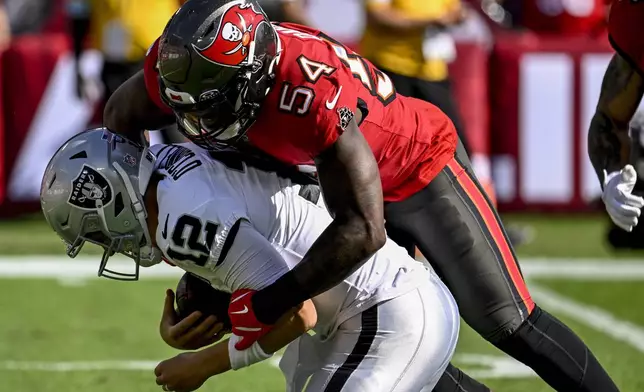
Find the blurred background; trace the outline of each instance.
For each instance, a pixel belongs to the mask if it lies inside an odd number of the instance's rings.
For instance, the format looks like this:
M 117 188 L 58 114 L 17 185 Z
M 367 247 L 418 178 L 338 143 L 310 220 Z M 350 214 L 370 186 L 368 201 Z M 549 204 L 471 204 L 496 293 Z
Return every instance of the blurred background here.
M 452 118 L 468 149 L 478 176 L 496 201 L 522 261 L 522 267 L 537 303 L 566 321 L 584 338 L 624 391 L 644 391 L 644 315 L 639 311 L 644 301 L 641 230 L 630 234 L 614 231 L 599 201 L 600 188 L 586 151 L 586 134 L 599 94 L 602 77 L 612 53 L 606 34 L 607 3 L 597 0 L 260 0 L 271 20 L 297 22 L 318 28 L 359 52 L 389 75 L 399 92 L 435 103 Z M 123 283 L 96 279 L 98 264 L 96 248 L 70 261 L 64 254 L 64 247 L 40 216 L 38 196 L 45 164 L 64 140 L 87 127 L 101 124 L 102 107 L 107 97 L 127 78 L 140 69 L 147 49 L 182 2 L 177 0 L 0 0 L 0 321 L 0 391 L 157 391 L 151 371 L 159 360 L 176 353 L 163 345 L 156 332 L 165 288 L 174 286 L 181 272 L 164 265 L 143 272 L 140 283 Z M 455 362 L 498 392 L 550 390 L 528 369 L 505 356 L 464 327 Z M 279 391 L 285 388 L 273 361 L 209 381 L 202 389 L 213 391 Z M 150 132 L 152 143 L 182 140 L 174 128 Z M 640 152 L 640 126 L 634 123 L 635 159 Z

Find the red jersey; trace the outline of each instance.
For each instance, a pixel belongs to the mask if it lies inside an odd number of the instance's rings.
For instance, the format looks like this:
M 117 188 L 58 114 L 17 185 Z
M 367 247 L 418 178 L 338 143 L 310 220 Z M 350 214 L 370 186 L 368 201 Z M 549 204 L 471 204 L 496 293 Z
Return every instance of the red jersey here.
M 621 0 L 612 2 L 609 15 L 609 39 L 614 49 L 634 66 L 638 68 L 640 72 L 644 72 L 644 38 L 642 35 L 642 24 L 644 21 L 644 4 L 630 0 Z
M 446 115 L 433 105 L 417 99 L 397 95 L 390 79 L 366 60 L 319 31 L 294 24 L 275 25 L 281 44 L 281 54 L 275 72 L 275 84 L 267 96 L 257 119 L 247 132 L 250 143 L 281 161 L 293 165 L 312 164 L 313 158 L 335 143 L 358 109 L 364 113 L 360 129 L 372 150 L 380 170 L 384 200 L 389 201 L 401 201 L 422 189 L 434 178 L 453 156 L 456 148 L 457 138 L 453 124 Z M 158 51 L 155 44 L 146 59 L 145 72 L 148 93 L 153 101 L 167 110 L 160 97 L 156 69 Z

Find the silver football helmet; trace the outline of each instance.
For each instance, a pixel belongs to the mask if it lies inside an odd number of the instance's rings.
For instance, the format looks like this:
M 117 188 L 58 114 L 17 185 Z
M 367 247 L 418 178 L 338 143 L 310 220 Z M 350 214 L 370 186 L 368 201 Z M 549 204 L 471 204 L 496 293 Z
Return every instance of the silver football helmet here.
M 161 251 L 153 246 L 146 221 L 147 214 L 143 198 L 153 172 L 156 157 L 145 147 L 114 134 L 102 127 L 78 134 L 63 144 L 49 162 L 42 181 L 40 194 L 42 210 L 48 223 L 67 245 L 67 255 L 73 258 L 77 255 L 86 241 L 105 248 L 97 275 L 119 280 L 138 280 L 140 266 L 151 266 L 161 261 Z M 107 269 L 108 258 L 117 252 L 135 260 L 134 273 L 120 272 Z

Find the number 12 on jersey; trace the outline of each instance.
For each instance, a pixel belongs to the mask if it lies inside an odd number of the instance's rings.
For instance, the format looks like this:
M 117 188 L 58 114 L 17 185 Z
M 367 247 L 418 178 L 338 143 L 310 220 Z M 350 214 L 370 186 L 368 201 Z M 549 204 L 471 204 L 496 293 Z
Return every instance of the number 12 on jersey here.
M 171 246 L 168 247 L 167 254 L 171 259 L 192 262 L 199 266 L 204 266 L 208 261 L 210 256 L 210 252 L 215 241 L 216 232 L 218 227 L 215 223 L 206 220 L 205 226 L 199 218 L 188 214 L 180 216 L 173 231 L 171 238 Z M 217 263 L 217 267 L 222 261 L 221 258 Z M 199 240 L 201 236 L 204 240 Z

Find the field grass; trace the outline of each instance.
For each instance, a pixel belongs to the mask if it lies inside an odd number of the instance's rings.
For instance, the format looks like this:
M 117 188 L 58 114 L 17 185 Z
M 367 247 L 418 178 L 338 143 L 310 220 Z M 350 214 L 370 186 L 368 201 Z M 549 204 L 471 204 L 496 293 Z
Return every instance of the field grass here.
M 32 392 L 119 391 L 158 391 L 152 370 L 157 362 L 178 353 L 163 344 L 158 336 L 157 327 L 165 289 L 176 285 L 176 279 L 160 277 L 145 279 L 135 283 L 111 281 L 93 278 L 78 280 L 8 278 L 0 275 L 0 391 Z M 644 337 L 644 286 L 636 274 L 617 279 L 604 279 L 600 273 L 590 279 L 565 279 L 555 274 L 530 276 L 536 299 L 575 330 L 589 345 L 614 378 L 623 392 L 644 391 L 644 342 L 638 344 L 638 337 Z M 609 268 L 617 258 L 639 258 L 642 254 L 628 253 L 616 256 L 604 245 L 603 236 L 605 220 L 594 216 L 548 218 L 535 216 L 511 216 L 504 218 L 509 222 L 529 225 L 535 230 L 534 242 L 520 248 L 519 253 L 528 265 L 533 258 L 549 258 L 554 266 L 562 265 L 558 258 L 600 259 Z M 463 325 L 455 363 L 490 386 L 495 392 L 546 391 L 551 390 L 526 368 L 507 358 Z M 38 216 L 15 222 L 0 222 L 0 254 L 7 256 L 61 255 L 65 248 Z M 230 373 L 210 380 L 201 390 L 223 392 L 284 391 L 282 376 L 273 363 L 264 362 L 243 371 Z M 600 322 L 607 314 L 618 332 L 609 330 Z M 593 319 L 585 314 L 598 314 Z M 0 257 L 0 265 L 8 259 Z

